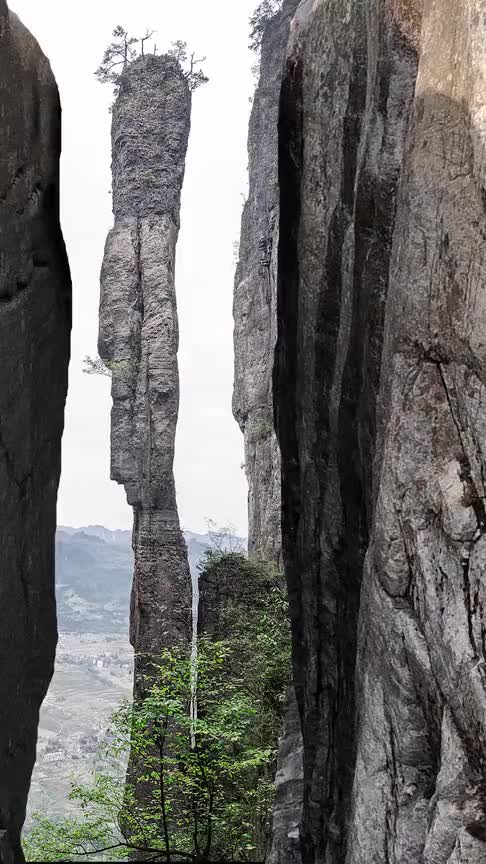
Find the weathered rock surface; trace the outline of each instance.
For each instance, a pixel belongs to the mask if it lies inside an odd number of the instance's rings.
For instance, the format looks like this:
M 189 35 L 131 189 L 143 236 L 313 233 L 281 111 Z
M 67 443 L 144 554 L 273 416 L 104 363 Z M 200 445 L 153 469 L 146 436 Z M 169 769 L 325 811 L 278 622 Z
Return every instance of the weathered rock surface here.
M 234 299 L 234 348 L 235 366 L 233 413 L 245 436 L 245 467 L 249 488 L 249 554 L 279 563 L 281 556 L 280 508 L 280 457 L 274 429 L 272 378 L 274 348 L 276 340 L 276 288 L 279 198 L 278 179 L 278 109 L 283 67 L 291 17 L 299 0 L 286 0 L 282 10 L 267 25 L 262 44 L 259 82 L 254 97 L 248 140 L 249 172 L 249 191 L 242 218 L 239 257 L 235 278 Z
M 301 722 L 294 688 L 290 687 L 285 710 L 283 734 L 280 741 L 275 782 L 275 800 L 273 810 L 270 850 L 268 858 L 269 864 L 298 864 L 302 861 L 300 839 L 300 827 L 302 819 L 303 799 L 303 746 Z
M 274 428 L 272 375 L 277 328 L 276 299 L 279 210 L 278 159 L 278 121 L 280 90 L 291 19 L 299 0 L 285 0 L 281 11 L 268 23 L 262 39 L 259 82 L 254 97 L 248 137 L 249 171 L 249 191 L 242 218 L 239 258 L 235 279 L 234 302 L 234 342 L 235 372 L 233 412 L 244 434 L 245 448 L 245 469 L 248 482 L 249 555 L 281 565 L 281 537 L 280 454 Z M 279 754 L 270 863 L 298 861 L 298 831 L 302 802 L 302 743 L 298 711 L 293 690 L 289 694 L 284 733 Z
M 223 558 L 217 556 L 201 573 L 199 579 L 200 596 L 198 622 L 199 633 L 217 641 L 228 637 L 228 627 L 233 625 L 241 609 L 241 615 L 248 617 L 250 611 L 263 612 L 269 594 L 274 588 L 282 585 L 282 575 L 263 568 L 261 573 L 253 569 L 251 564 L 243 553 L 234 553 Z
M 404 5 L 377 0 L 367 3 L 332 1 L 301 3 L 293 23 L 282 93 L 280 123 L 280 180 L 281 202 L 278 301 L 279 340 L 275 359 L 276 419 L 282 455 L 282 514 L 283 550 L 289 589 L 294 641 L 294 675 L 303 728 L 304 750 L 304 808 L 301 836 L 302 858 L 306 862 L 345 862 L 355 760 L 355 701 L 354 682 L 361 583 L 372 518 L 373 466 L 384 315 L 398 187 L 417 66 L 415 46 L 400 24 Z
M 178 327 L 174 275 L 181 192 L 190 125 L 191 94 L 179 64 L 171 57 L 150 55 L 133 62 L 124 73 L 113 111 L 112 142 L 113 204 L 115 224 L 107 239 L 101 277 L 99 354 L 112 370 L 111 477 L 125 486 L 128 501 L 134 509 L 133 542 L 135 565 L 131 615 L 131 640 L 136 652 L 135 693 L 140 691 L 142 673 L 163 648 L 191 641 L 191 585 L 186 545 L 180 528 L 176 502 L 173 465 L 179 394 L 177 355 Z
M 60 134 L 60 106 L 56 85 L 49 64 L 34 38 L 0 0 L 0 510 L 0 546 L 2 558 L 0 579 L 0 862 L 23 862 L 20 837 L 35 754 L 39 710 L 52 677 L 57 637 L 54 585 L 54 549 L 56 506 L 67 381 L 71 304 L 70 275 L 58 217 Z
M 486 718 L 484 594 L 484 456 L 486 421 L 483 391 L 485 376 L 484 172 L 486 81 L 484 10 L 479 0 L 413 0 L 325 0 L 302 0 L 293 23 L 282 93 L 280 123 L 280 227 L 275 412 L 282 457 L 282 531 L 293 627 L 295 684 L 304 729 L 304 811 L 300 838 L 303 861 L 332 864 L 480 864 L 486 860 Z
M 396 220 L 387 307 L 380 398 L 381 419 L 375 468 L 377 496 L 364 580 L 358 655 L 358 750 L 354 789 L 354 809 L 348 861 L 355 863 L 387 855 L 389 861 L 467 864 L 486 862 L 486 664 L 485 579 L 486 352 L 485 180 L 486 26 L 483 4 L 469 0 L 457 4 L 447 0 L 425 6 L 416 90 Z

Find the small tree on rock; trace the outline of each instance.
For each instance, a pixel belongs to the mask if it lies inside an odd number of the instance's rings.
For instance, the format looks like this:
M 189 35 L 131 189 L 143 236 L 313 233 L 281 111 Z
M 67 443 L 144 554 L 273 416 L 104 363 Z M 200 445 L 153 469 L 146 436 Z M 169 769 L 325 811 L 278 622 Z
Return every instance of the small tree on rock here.
M 83 362 L 84 363 L 82 371 L 86 374 L 92 375 L 95 374 L 110 377 L 112 376 L 112 370 L 98 355 L 93 357 L 86 355 Z
M 171 47 L 167 53 L 178 61 L 182 68 L 186 79 L 192 92 L 200 86 L 208 82 L 209 80 L 202 70 L 195 68 L 206 60 L 207 57 L 197 58 L 195 52 L 189 53 L 187 47 L 187 43 L 181 40 L 178 40 L 172 43 Z
M 144 37 L 135 37 L 129 36 L 127 31 L 119 24 L 113 31 L 113 40 L 104 52 L 102 62 L 94 74 L 100 83 L 109 83 L 115 86 L 115 96 L 117 95 L 122 72 L 136 59 L 140 56 L 146 56 L 146 43 L 153 38 L 155 31 L 147 29 Z M 178 61 L 191 91 L 208 82 L 208 78 L 200 67 L 206 58 L 198 58 L 195 52 L 188 52 L 187 43 L 181 40 L 174 41 L 167 53 Z M 157 49 L 154 44 L 152 50 L 147 53 L 157 54 Z
M 101 83 L 110 83 L 118 86 L 121 73 L 127 66 L 131 62 L 136 58 L 137 52 L 134 46 L 140 41 L 135 37 L 130 37 L 120 24 L 112 31 L 113 40 L 105 50 L 102 61 L 95 73 L 95 75 Z
M 145 42 L 152 38 L 156 31 L 150 30 L 147 27 L 145 36 L 140 38 L 141 50 L 141 55 L 145 57 L 144 45 L 145 47 Z M 156 48 L 154 45 L 154 55 L 156 52 Z

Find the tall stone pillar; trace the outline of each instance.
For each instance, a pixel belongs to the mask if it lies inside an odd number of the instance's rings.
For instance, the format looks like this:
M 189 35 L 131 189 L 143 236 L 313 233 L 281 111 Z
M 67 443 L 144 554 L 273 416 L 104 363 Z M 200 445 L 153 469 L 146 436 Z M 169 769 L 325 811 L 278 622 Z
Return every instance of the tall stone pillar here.
M 191 635 L 191 584 L 186 545 L 179 525 L 173 471 L 174 449 L 179 397 L 178 366 L 178 327 L 175 288 L 175 256 L 179 225 L 180 200 L 190 126 L 191 96 L 188 84 L 178 63 L 170 57 L 148 55 L 133 62 L 122 75 L 119 92 L 113 108 L 112 143 L 113 205 L 115 224 L 107 239 L 101 277 L 99 354 L 112 370 L 111 477 L 126 488 L 127 499 L 134 512 L 133 544 L 135 560 L 130 629 L 131 641 L 136 653 L 134 686 L 135 696 L 142 693 L 142 677 L 163 648 L 181 644 L 189 646 Z

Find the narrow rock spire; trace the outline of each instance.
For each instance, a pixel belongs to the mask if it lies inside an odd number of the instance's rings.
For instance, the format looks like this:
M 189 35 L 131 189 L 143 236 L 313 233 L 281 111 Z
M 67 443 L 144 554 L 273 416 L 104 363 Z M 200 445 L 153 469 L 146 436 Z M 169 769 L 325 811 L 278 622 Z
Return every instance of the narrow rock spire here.
M 186 546 L 179 524 L 173 471 L 174 447 L 179 401 L 178 363 L 178 327 L 174 275 L 181 193 L 190 125 L 191 93 L 178 62 L 171 57 L 148 55 L 133 62 L 121 77 L 119 93 L 113 109 L 112 148 L 113 204 L 115 223 L 107 239 L 101 277 L 99 354 L 112 370 L 111 477 L 125 487 L 128 502 L 134 509 L 133 545 L 135 557 L 130 633 L 136 655 L 134 687 L 135 696 L 142 692 L 142 677 L 163 648 L 191 642 L 191 585 Z

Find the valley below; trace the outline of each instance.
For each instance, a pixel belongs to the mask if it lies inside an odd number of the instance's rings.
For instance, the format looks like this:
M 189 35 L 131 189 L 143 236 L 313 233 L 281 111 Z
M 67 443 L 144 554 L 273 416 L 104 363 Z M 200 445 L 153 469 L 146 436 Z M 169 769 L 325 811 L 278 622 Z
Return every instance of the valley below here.
M 91 526 L 82 528 L 59 527 L 56 536 L 56 585 L 59 633 L 55 673 L 47 696 L 41 709 L 36 762 L 32 779 L 25 827 L 28 832 L 35 812 L 56 820 L 74 813 L 78 807 L 68 799 L 72 785 L 87 782 L 100 763 L 102 746 L 110 736 L 110 717 L 122 701 L 131 697 L 133 682 L 133 651 L 128 637 L 130 595 L 133 570 L 133 556 L 130 531 L 112 531 L 101 526 Z M 210 536 L 185 532 L 193 583 L 197 580 L 199 562 L 212 543 Z
M 37 812 L 56 820 L 77 809 L 68 799 L 72 784 L 85 782 L 96 769 L 100 748 L 109 735 L 109 718 L 119 704 L 131 696 L 133 668 L 133 651 L 129 643 L 127 634 L 60 633 L 55 674 L 47 697 L 41 709 L 37 755 L 30 793 L 26 829 L 28 830 L 33 813 Z

